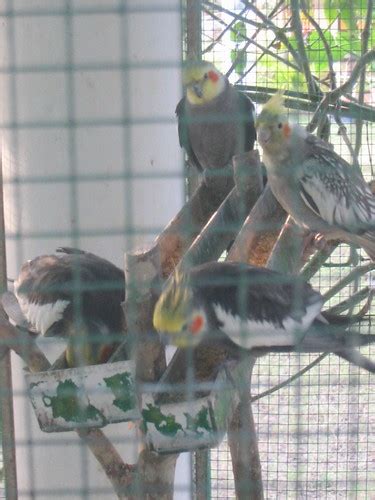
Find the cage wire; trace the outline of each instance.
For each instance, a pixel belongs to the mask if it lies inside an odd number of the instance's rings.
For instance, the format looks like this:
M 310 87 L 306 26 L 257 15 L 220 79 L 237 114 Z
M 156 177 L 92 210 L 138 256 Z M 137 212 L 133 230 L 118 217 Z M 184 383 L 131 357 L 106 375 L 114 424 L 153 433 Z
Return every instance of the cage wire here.
M 265 494 L 265 498 L 372 498 L 374 494 L 374 457 L 372 447 L 372 437 L 374 402 L 369 385 L 372 378 L 367 374 L 349 367 L 334 356 L 329 356 L 297 381 L 254 403 L 253 408 L 257 428 Z M 224 72 L 228 72 L 231 83 L 247 86 L 257 105 L 256 89 L 265 87 L 306 92 L 304 73 L 292 67 L 288 49 L 279 38 L 276 29 L 282 29 L 296 47 L 291 23 L 293 2 L 218 2 L 202 1 L 202 36 L 203 58 L 214 61 Z M 360 32 L 364 25 L 368 6 L 352 2 L 339 5 L 332 1 L 313 1 L 306 4 L 306 11 L 301 11 L 302 31 L 310 69 L 328 91 L 329 67 L 330 62 L 338 85 L 346 81 L 360 55 Z M 298 356 L 281 354 L 259 359 L 252 382 L 252 394 L 260 393 L 278 384 L 312 361 L 314 355 Z M 211 498 L 236 498 L 230 455 L 226 441 L 210 452 Z M 349 249 L 342 244 L 311 282 L 323 293 L 347 273 L 359 264 L 362 254 L 352 259 Z M 369 180 L 373 179 L 372 145 L 373 141 L 373 121 L 364 121 L 362 133 L 362 146 L 359 151 L 358 160 L 365 178 Z M 331 131 L 329 139 L 336 151 L 349 162 L 353 161 L 334 119 L 330 116 Z M 366 73 L 366 83 L 361 101 L 373 107 L 373 73 L 370 66 Z M 355 145 L 356 135 L 356 122 L 354 117 L 344 117 L 344 124 L 350 141 Z M 361 284 L 357 282 L 343 289 L 331 300 L 342 301 L 353 295 Z M 312 115 L 298 109 L 290 109 L 292 121 L 307 124 Z M 330 61 L 323 49 L 323 43 L 313 23 L 314 19 L 328 40 L 332 53 Z M 371 331 L 374 312 L 370 312 L 360 327 L 362 332 Z M 358 84 L 351 95 L 360 100 Z M 360 279 L 366 287 L 369 276 Z
M 185 59 L 200 58 L 211 61 L 240 89 L 250 95 L 258 110 L 269 94 L 282 87 L 293 99 L 288 104 L 291 119 L 307 126 L 322 95 L 311 104 L 306 83 L 306 72 L 292 56 L 298 49 L 297 35 L 292 23 L 293 8 L 298 5 L 307 63 L 322 92 L 346 82 L 361 54 L 373 46 L 373 17 L 371 3 L 314 0 L 309 2 L 211 0 L 154 2 L 62 0 L 54 2 L 7 0 L 0 3 L 1 29 L 4 51 L 0 61 L 4 104 L 2 157 L 3 161 L 8 277 L 15 278 L 22 263 L 38 255 L 53 253 L 55 247 L 72 246 L 95 252 L 123 267 L 122 253 L 157 236 L 180 208 L 186 176 L 190 177 L 189 195 L 202 179 L 182 168 L 173 109 L 165 98 L 165 80 L 156 71 L 171 70 L 174 83 L 167 88 L 177 105 L 180 91 L 180 47 L 173 48 L 174 38 L 179 34 Z M 316 354 L 276 354 L 260 357 L 255 364 L 250 387 L 265 498 L 375 498 L 375 465 L 374 444 L 375 396 L 370 387 L 373 376 L 330 354 L 304 374 L 287 383 L 288 379 L 318 358 Z M 101 434 L 80 434 L 79 440 L 73 432 L 41 434 L 21 376 L 16 372 L 13 390 L 16 418 L 16 449 L 18 456 L 18 498 L 120 498 L 121 474 L 111 483 L 97 479 L 104 472 L 91 456 L 94 448 L 119 447 L 121 460 L 111 450 L 112 468 L 124 466 L 122 475 L 130 478 L 141 442 L 134 429 L 141 417 L 126 425 L 126 431 L 108 431 L 109 444 Z M 359 82 L 345 99 L 351 106 L 329 113 L 330 140 L 337 152 L 351 164 L 356 157 L 367 181 L 373 180 L 373 67 L 367 64 L 365 81 Z M 226 437 L 217 447 L 194 451 L 193 470 L 177 468 L 174 498 L 236 498 L 236 485 L 228 442 Z M 340 244 L 312 278 L 312 286 L 329 297 L 324 307 L 335 307 L 375 283 L 371 273 L 362 274 L 330 295 L 333 286 L 368 260 L 365 252 Z M 153 449 L 159 449 L 154 434 L 175 438 L 172 444 L 187 448 L 189 432 L 204 434 L 206 422 L 186 418 L 186 429 L 176 417 L 177 407 L 145 406 L 143 431 L 151 435 Z M 0 491 L 1 498 L 17 498 L 16 474 L 13 466 L 10 421 L 2 420 L 3 451 L 7 461 Z M 158 385 L 153 390 L 185 393 L 188 413 L 194 407 L 196 385 L 190 356 L 183 388 Z M 162 484 L 179 450 L 157 456 L 154 498 L 159 498 L 158 482 Z M 79 317 L 82 313 L 82 267 L 76 264 L 70 286 L 73 290 L 73 303 Z M 371 333 L 375 315 L 370 308 L 356 327 L 362 333 Z M 146 140 L 163 152 L 155 160 L 142 151 Z M 2 415 L 7 414 L 4 397 L 9 396 L 9 381 L 2 382 Z M 150 378 L 143 378 L 145 393 L 160 375 L 156 370 Z M 362 311 L 366 296 L 347 311 L 352 316 Z M 134 299 L 127 327 L 136 329 L 131 314 L 138 314 L 138 302 Z M 248 482 L 241 498 L 258 498 Z M 178 262 L 172 254 L 166 267 L 170 271 Z M 374 348 L 363 348 L 363 353 L 374 356 Z M 354 156 L 345 142 L 347 138 L 353 146 Z M 147 356 L 139 363 L 149 368 Z M 280 384 L 278 391 L 262 394 Z M 78 346 L 87 340 L 78 336 Z M 31 166 L 41 164 L 34 173 Z

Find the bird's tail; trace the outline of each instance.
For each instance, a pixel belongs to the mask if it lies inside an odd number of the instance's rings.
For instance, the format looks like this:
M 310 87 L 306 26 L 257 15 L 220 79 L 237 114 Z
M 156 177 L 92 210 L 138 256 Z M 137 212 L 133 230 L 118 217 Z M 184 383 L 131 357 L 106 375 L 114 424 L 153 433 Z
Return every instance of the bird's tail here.
M 372 373 L 375 373 L 375 363 L 370 360 L 361 354 L 356 348 L 375 343 L 375 334 L 362 334 L 352 331 L 346 331 L 341 327 L 335 325 L 331 325 L 316 321 L 301 340 L 296 346 L 297 352 L 332 352 L 352 363 L 367 370 Z
M 375 373 L 375 363 L 355 349 L 345 349 L 335 353 L 340 357 L 357 366 L 363 368 L 371 373 Z
M 354 244 L 358 244 L 358 246 L 362 247 L 364 250 L 368 255 L 372 261 L 375 261 L 375 231 L 369 231 L 361 235 L 353 235 L 351 238 Z

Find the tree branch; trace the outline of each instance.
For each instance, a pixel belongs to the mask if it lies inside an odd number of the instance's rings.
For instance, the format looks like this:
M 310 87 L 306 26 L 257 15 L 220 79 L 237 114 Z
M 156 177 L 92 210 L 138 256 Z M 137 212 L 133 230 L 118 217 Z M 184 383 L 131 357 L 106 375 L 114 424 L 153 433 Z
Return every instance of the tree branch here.
M 329 290 L 323 295 L 324 301 L 327 301 L 348 285 L 353 281 L 362 276 L 375 269 L 375 262 L 370 262 L 372 263 L 366 265 L 360 266 L 354 269 L 346 276 L 337 283 Z
M 119 499 L 123 499 L 133 484 L 136 469 L 131 465 L 125 464 L 110 441 L 100 429 L 88 429 L 84 430 L 80 429 L 75 432 L 84 440 L 95 457 L 100 464 L 112 485 Z M 51 366 L 48 360 L 36 345 L 34 341 L 30 336 L 21 334 L 16 328 L 3 319 L 0 323 L 0 333 L 1 343 L 11 349 L 19 355 L 32 372 L 36 372 L 47 371 Z
M 319 104 L 307 128 L 309 131 L 314 129 L 319 119 L 320 114 L 326 112 L 328 108 L 329 104 L 333 104 L 345 94 L 350 92 L 360 76 L 362 68 L 363 68 L 375 59 L 375 49 L 372 49 L 361 57 L 357 62 L 353 69 L 349 78 L 342 85 L 331 91 L 326 94 Z
M 300 60 L 300 65 L 303 70 L 307 84 L 308 92 L 310 99 L 315 95 L 321 95 L 321 92 L 314 79 L 311 72 L 309 62 L 307 56 L 305 47 L 305 43 L 303 39 L 302 30 L 302 26 L 300 16 L 300 4 L 299 0 L 291 0 L 291 4 L 292 26 L 296 39 L 297 43 L 299 56 Z
M 373 12 L 373 0 L 367 0 L 367 10 L 365 24 L 361 34 L 361 54 L 362 56 L 367 53 L 371 27 Z M 362 133 L 363 121 L 362 117 L 359 117 L 356 122 L 356 130 L 355 153 L 356 157 L 358 157 L 362 142 Z M 360 73 L 358 95 L 358 100 L 359 104 L 364 104 L 364 98 L 366 79 L 366 67 L 364 66 Z

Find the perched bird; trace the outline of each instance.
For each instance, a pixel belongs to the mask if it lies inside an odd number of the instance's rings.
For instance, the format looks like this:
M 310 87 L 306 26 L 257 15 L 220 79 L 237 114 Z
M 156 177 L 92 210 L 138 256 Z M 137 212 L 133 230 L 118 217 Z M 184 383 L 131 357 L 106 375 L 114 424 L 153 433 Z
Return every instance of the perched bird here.
M 278 92 L 264 106 L 256 121 L 257 139 L 263 150 L 263 161 L 267 170 L 268 180 L 273 193 L 279 202 L 298 224 L 331 240 L 337 239 L 363 247 L 373 261 L 375 257 L 375 197 L 359 171 L 334 152 L 332 146 L 308 132 L 302 127 L 296 124 L 291 124 L 288 120 L 283 96 Z
M 68 366 L 75 366 L 79 364 L 97 364 L 106 362 L 112 352 L 122 339 L 124 328 L 124 319 L 121 305 L 125 296 L 124 272 L 108 261 L 91 253 L 65 247 L 57 249 L 58 255 L 42 255 L 23 264 L 19 275 L 14 284 L 14 292 L 23 313 L 32 330 L 41 335 L 67 337 L 68 345 L 66 352 L 66 359 Z
M 183 82 L 186 89 L 186 94 L 178 104 L 176 110 L 176 114 L 178 118 L 178 129 L 180 145 L 184 148 L 188 156 L 190 163 L 194 164 L 198 170 L 202 172 L 206 169 L 219 169 L 230 165 L 233 156 L 253 149 L 256 134 L 254 124 L 254 106 L 251 100 L 244 94 L 236 90 L 229 82 L 226 76 L 219 72 L 215 66 L 207 61 L 189 63 L 183 74 Z
M 154 309 L 153 320 L 154 327 L 160 332 L 167 335 L 170 342 L 180 348 L 194 347 L 211 335 L 214 340 L 225 338 L 239 349 L 250 351 L 256 356 L 270 351 L 283 352 L 331 352 L 371 372 L 375 372 L 375 364 L 354 348 L 375 342 L 375 335 L 369 335 L 347 332 L 341 327 L 330 325 L 321 313 L 323 297 L 307 283 L 295 277 L 283 275 L 277 272 L 240 263 L 212 262 L 195 267 L 186 274 L 177 274 L 162 293 Z

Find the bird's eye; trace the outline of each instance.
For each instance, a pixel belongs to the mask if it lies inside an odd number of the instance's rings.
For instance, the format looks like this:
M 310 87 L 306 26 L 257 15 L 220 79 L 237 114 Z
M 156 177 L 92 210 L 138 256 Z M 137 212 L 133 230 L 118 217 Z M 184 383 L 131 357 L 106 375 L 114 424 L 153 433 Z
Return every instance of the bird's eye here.
M 184 324 L 183 325 L 181 329 L 182 332 L 186 332 L 188 329 L 188 324 L 186 323 Z
M 204 75 L 204 79 L 208 79 L 209 75 L 208 77 L 208 73 L 205 73 Z
M 283 123 L 279 123 L 278 126 L 279 129 L 281 129 L 283 125 L 281 124 Z

